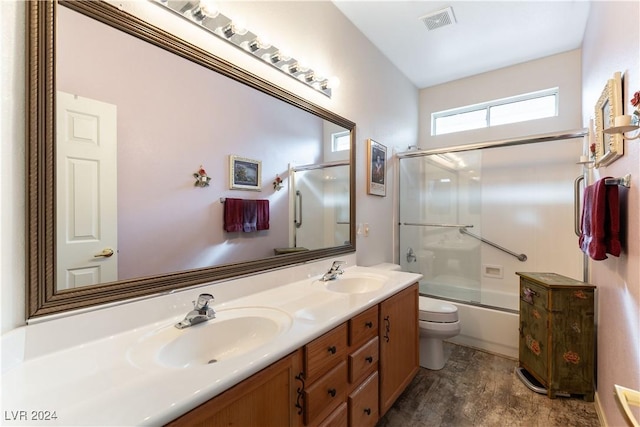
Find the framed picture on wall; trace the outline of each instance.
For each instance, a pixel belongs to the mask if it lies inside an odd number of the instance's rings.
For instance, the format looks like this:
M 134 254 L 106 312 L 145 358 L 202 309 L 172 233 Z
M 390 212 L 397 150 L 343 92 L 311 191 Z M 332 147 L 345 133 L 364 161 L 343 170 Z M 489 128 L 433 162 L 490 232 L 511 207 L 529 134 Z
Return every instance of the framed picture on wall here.
M 261 191 L 261 161 L 230 155 L 230 189 Z
M 623 114 L 622 105 L 622 93 L 621 72 L 616 72 L 613 78 L 608 80 L 595 106 L 595 128 L 596 146 L 595 161 L 596 166 L 608 165 L 623 155 L 623 136 L 619 133 L 610 134 L 603 132 L 613 125 L 615 117 Z
M 367 139 L 367 160 L 368 164 L 367 171 L 367 190 L 368 194 L 379 196 L 386 196 L 386 168 L 387 148 L 383 145 L 371 139 Z

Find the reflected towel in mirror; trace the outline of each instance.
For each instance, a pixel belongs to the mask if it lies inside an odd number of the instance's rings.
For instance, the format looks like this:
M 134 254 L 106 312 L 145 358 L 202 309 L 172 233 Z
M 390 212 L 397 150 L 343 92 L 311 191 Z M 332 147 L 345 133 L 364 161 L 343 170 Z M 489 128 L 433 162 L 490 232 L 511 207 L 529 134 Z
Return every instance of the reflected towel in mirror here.
M 257 205 L 256 200 L 244 200 L 243 205 L 243 232 L 252 232 L 257 230 Z
M 257 230 L 269 230 L 269 200 L 256 200 L 257 208 L 257 217 L 256 226 Z
M 243 230 L 243 199 L 226 198 L 224 205 L 224 230 L 228 232 L 235 232 Z

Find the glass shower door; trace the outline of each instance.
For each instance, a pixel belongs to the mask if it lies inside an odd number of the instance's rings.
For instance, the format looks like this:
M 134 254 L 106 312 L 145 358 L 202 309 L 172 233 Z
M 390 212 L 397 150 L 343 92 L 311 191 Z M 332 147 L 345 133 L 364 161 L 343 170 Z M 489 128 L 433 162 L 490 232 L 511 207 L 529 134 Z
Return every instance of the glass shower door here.
M 405 270 L 419 272 L 425 276 L 420 283 L 421 294 L 512 310 L 518 310 L 518 272 L 554 272 L 581 281 L 583 273 L 583 256 L 574 233 L 574 179 L 583 172 L 581 166 L 576 164 L 582 145 L 581 138 L 499 147 L 484 148 L 400 158 L 400 262 Z

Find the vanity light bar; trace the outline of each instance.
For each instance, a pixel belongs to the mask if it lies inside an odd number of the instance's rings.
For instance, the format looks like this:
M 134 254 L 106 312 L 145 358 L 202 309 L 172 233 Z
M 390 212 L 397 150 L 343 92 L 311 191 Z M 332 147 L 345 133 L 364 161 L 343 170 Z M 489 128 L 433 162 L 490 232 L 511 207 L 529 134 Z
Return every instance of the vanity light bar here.
M 210 0 L 193 1 L 153 0 L 153 2 L 160 5 L 203 28 L 282 72 L 331 98 L 332 88 L 336 86 L 336 78 L 328 78 L 320 75 L 312 69 L 303 66 L 294 58 L 287 55 L 274 46 L 263 42 L 258 35 L 249 31 L 237 22 L 219 12 Z

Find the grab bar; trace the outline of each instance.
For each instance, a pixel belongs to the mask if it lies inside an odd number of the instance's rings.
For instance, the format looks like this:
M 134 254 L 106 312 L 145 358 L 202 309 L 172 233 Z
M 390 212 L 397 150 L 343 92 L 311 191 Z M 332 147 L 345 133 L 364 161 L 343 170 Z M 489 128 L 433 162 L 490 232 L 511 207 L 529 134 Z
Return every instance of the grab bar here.
M 527 256 L 524 254 L 518 254 L 503 247 L 488 240 L 467 231 L 466 227 L 461 227 L 459 230 L 461 234 L 466 234 L 487 244 L 491 246 L 515 257 L 520 261 L 523 262 L 527 260 Z
M 578 238 L 581 234 L 580 221 L 581 212 L 580 207 L 580 182 L 584 180 L 584 176 L 582 175 L 576 178 L 574 182 L 574 231 Z
M 298 204 L 294 204 L 294 224 L 296 228 L 300 228 L 302 224 L 302 196 L 300 191 L 296 189 L 296 198 L 298 198 L 299 202 Z M 299 221 L 296 220 L 299 216 Z M 298 216 L 298 211 L 299 211 L 299 215 Z M 298 207 L 299 204 L 299 209 Z
M 415 226 L 437 227 L 459 228 L 471 228 L 474 226 L 472 225 L 452 224 L 448 224 L 426 223 L 412 223 L 404 222 L 406 223 L 402 223 L 402 225 Z

